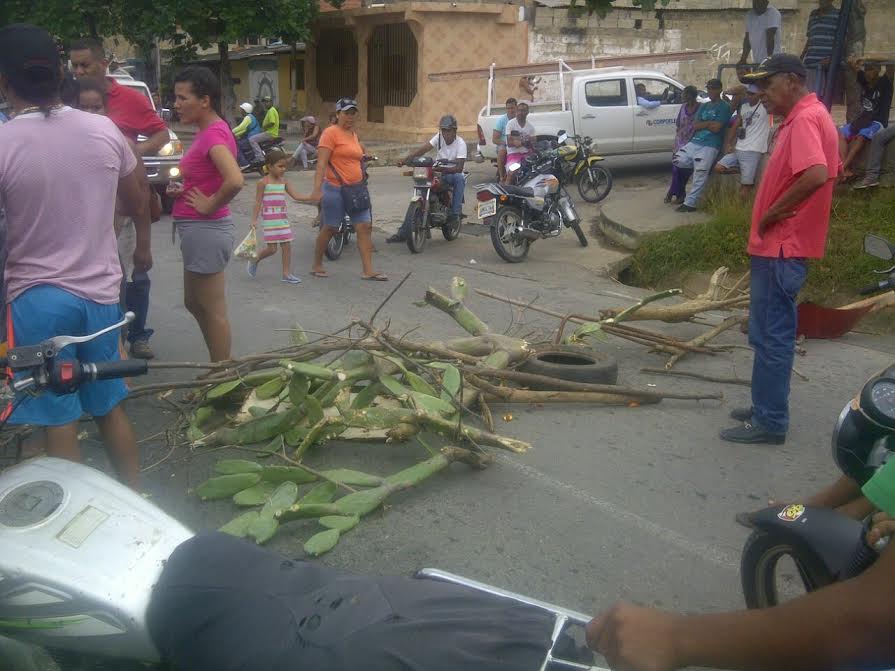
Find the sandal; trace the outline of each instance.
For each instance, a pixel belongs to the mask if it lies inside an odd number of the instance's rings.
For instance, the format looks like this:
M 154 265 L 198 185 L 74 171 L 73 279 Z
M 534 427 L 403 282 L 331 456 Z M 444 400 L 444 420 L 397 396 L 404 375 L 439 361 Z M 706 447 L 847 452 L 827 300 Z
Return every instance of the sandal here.
M 329 276 L 327 272 L 325 271 L 311 271 L 310 273 L 312 277 L 319 278 L 328 278 Z
M 388 277 L 380 273 L 375 274 L 370 276 L 362 276 L 362 280 L 373 281 L 377 281 L 381 282 L 388 281 Z

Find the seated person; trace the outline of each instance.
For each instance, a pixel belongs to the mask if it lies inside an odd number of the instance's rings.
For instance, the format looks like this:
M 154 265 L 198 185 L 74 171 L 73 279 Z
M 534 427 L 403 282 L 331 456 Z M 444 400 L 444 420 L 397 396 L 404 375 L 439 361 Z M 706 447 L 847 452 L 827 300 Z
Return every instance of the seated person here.
M 248 138 L 261 132 L 261 128 L 259 123 L 253 113 L 254 107 L 251 103 L 245 102 L 239 106 L 243 116 L 239 124 L 232 129 L 233 134 L 237 139 L 237 159 L 240 166 L 248 165 L 249 160 L 245 157 L 255 155 L 248 142 Z
M 506 136 L 507 138 L 506 128 L 509 121 L 515 118 L 517 101 L 515 98 L 507 98 L 505 105 L 506 113 L 497 119 L 492 135 L 492 142 L 496 145 L 497 151 L 497 161 L 499 181 L 503 182 L 505 178 L 505 170 L 507 151 Z
M 865 145 L 873 140 L 874 136 L 881 131 L 888 123 L 889 108 L 891 104 L 893 92 L 892 72 L 888 67 L 885 74 L 881 76 L 879 63 L 865 62 L 859 60 L 848 60 L 848 67 L 857 71 L 858 82 L 862 87 L 861 105 L 863 110 L 854 121 L 841 127 L 840 152 L 843 163 L 843 175 L 846 179 L 854 175 L 852 164 Z M 863 65 L 863 70 L 858 69 Z
M 450 187 L 452 191 L 452 203 L 449 224 L 454 223 L 461 217 L 464 198 L 465 182 L 464 167 L 467 156 L 467 147 L 465 141 L 457 135 L 457 121 L 453 115 L 448 114 L 441 118 L 439 124 L 439 132 L 428 141 L 413 151 L 403 160 L 397 164 L 401 166 L 435 149 L 437 161 L 450 161 L 454 163 L 453 167 L 439 168 L 442 182 Z M 397 234 L 386 239 L 388 243 L 404 242 L 408 234 L 411 222 L 410 218 L 406 218 Z
M 302 126 L 303 136 L 302 140 L 292 156 L 290 162 L 290 168 L 301 162 L 303 169 L 308 169 L 310 158 L 316 157 L 317 153 L 317 145 L 322 132 L 315 116 L 305 116 L 300 121 Z
M 636 98 L 637 104 L 644 109 L 654 109 L 662 105 L 661 100 L 655 99 L 655 97 L 648 94 L 647 91 L 646 85 L 642 83 L 637 83 L 635 86 Z
M 761 101 L 760 89 L 754 84 L 750 84 L 747 89 L 747 98 L 740 107 L 739 113 L 735 117 L 727 133 L 725 154 L 715 166 L 715 172 L 721 174 L 740 171 L 740 196 L 745 199 L 749 197 L 755 185 L 758 171 L 762 159 L 767 152 L 770 132 L 770 124 L 768 112 Z
M 527 120 L 529 109 L 528 103 L 520 101 L 517 105 L 516 117 L 508 122 L 506 129 L 507 141 L 507 149 L 506 166 L 508 167 L 514 163 L 521 163 L 532 150 L 532 145 L 536 136 L 535 128 Z M 514 180 L 512 174 L 507 170 L 503 184 L 512 184 Z

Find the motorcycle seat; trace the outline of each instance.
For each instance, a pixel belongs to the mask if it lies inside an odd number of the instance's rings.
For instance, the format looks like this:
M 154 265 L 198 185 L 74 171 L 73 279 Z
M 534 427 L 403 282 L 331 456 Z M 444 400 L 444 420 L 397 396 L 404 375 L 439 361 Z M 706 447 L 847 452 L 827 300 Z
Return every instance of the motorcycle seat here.
M 265 140 L 258 143 L 262 149 L 266 149 L 281 145 L 284 143 L 284 139 L 281 137 L 277 137 L 269 140 Z
M 524 197 L 533 197 L 534 193 L 533 189 L 529 187 L 523 187 L 512 185 L 504 185 L 502 188 L 509 194 Z

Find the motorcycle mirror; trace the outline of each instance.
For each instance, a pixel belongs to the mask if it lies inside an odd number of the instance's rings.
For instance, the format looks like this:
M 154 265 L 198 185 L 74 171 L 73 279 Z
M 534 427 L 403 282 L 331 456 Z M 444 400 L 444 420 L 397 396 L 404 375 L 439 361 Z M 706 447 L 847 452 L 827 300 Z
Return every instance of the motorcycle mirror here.
M 557 138 L 557 142 L 560 144 L 564 144 L 567 140 L 568 137 L 565 131 L 559 131 Z
M 874 257 L 885 260 L 892 260 L 895 256 L 895 246 L 883 237 L 872 234 L 867 234 L 864 239 L 864 252 Z

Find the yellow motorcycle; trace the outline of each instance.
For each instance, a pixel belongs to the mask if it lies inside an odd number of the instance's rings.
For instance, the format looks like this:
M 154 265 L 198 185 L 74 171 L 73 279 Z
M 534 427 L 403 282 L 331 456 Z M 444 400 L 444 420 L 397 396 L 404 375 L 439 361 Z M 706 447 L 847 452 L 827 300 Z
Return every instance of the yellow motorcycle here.
M 595 153 L 592 138 L 588 137 L 572 136 L 564 146 L 559 147 L 559 154 L 564 160 L 566 175 L 565 183 L 574 181 L 582 199 L 590 203 L 597 203 L 606 198 L 611 190 L 613 183 L 612 176 L 608 169 L 599 164 L 606 159 Z

